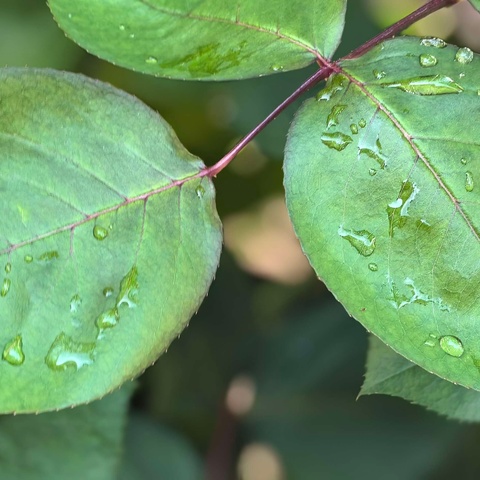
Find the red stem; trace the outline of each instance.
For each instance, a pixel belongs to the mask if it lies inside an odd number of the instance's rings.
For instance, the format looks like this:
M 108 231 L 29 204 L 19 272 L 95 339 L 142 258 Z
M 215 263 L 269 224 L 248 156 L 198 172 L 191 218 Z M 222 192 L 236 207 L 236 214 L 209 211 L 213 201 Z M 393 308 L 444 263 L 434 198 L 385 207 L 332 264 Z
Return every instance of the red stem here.
M 250 132 L 231 150 L 214 165 L 203 170 L 199 176 L 203 176 L 214 177 L 227 166 L 250 141 L 251 141 L 286 108 L 300 96 L 320 81 L 327 78 L 333 73 L 334 68 L 328 67 L 323 67 L 310 77 Z M 356 58 L 364 54 L 372 48 L 385 40 L 394 36 L 419 20 L 440 9 L 458 3 L 463 0 L 430 0 L 423 6 L 397 22 L 375 37 L 363 44 L 341 60 Z

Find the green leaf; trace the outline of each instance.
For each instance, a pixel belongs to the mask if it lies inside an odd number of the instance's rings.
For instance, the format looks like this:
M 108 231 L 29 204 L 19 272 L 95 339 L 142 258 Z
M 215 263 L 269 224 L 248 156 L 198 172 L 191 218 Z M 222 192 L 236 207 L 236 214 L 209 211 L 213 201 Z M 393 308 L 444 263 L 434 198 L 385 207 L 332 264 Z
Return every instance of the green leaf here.
M 480 393 L 446 381 L 414 364 L 395 352 L 377 338 L 371 335 L 366 368 L 365 380 L 359 395 L 384 394 L 398 396 L 415 403 L 426 407 L 450 418 L 465 421 L 480 421 Z
M 159 116 L 137 100 L 107 85 L 76 75 L 43 70 L 5 69 L 0 72 L 0 185 L 3 227 L 0 233 L 0 254 L 2 261 L 0 281 L 0 347 L 3 351 L 0 367 L 0 411 L 5 412 L 23 412 L 47 410 L 90 401 L 103 395 L 140 373 L 160 355 L 183 329 L 207 292 L 217 265 L 221 247 L 221 228 L 215 209 L 213 184 L 204 174 L 203 163 L 184 149 L 170 128 Z
M 124 464 L 120 470 L 120 480 L 148 480 L 156 478 L 161 479 L 190 480 L 201 480 L 204 476 L 204 470 L 200 457 L 185 438 L 178 433 L 166 427 L 156 424 L 150 418 L 136 414 L 131 416 L 126 433 L 126 452 Z
M 79 478 L 79 471 L 83 480 L 113 480 L 116 476 L 116 472 L 122 452 L 122 443 L 129 398 L 133 383 L 112 394 L 91 404 L 64 411 L 39 415 L 4 416 L 0 418 L 0 468 L 2 480 L 36 480 L 40 479 L 61 480 L 68 478 Z
M 60 27 L 76 42 L 85 49 L 106 60 L 134 70 L 154 75 L 185 79 L 223 80 L 244 78 L 301 68 L 315 61 L 319 56 L 330 57 L 339 43 L 344 23 L 346 0 L 303 0 L 289 3 L 269 0 L 239 0 L 231 3 L 220 0 L 76 0 L 49 0 L 50 8 Z
M 480 11 L 480 0 L 469 0 L 472 5 L 478 10 Z
M 400 38 L 383 43 L 361 58 L 342 62 L 343 74 L 333 77 L 317 98 L 308 100 L 298 113 L 290 132 L 286 149 L 285 184 L 290 215 L 305 252 L 318 275 L 352 315 L 401 355 L 441 377 L 480 390 L 480 346 L 478 339 L 480 304 L 478 293 L 480 282 L 480 219 L 477 206 L 480 201 L 480 149 L 477 118 L 480 108 L 480 58 L 469 51 L 428 39 Z

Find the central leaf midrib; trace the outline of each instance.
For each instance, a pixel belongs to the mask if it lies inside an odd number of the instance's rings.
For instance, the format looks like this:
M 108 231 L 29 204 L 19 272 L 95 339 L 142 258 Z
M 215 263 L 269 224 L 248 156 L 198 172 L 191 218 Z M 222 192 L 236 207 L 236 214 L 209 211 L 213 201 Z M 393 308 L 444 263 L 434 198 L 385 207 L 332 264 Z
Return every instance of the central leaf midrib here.
M 230 25 L 235 25 L 273 36 L 277 38 L 285 40 L 308 51 L 318 58 L 323 59 L 319 52 L 314 49 L 313 47 L 306 44 L 299 39 L 282 34 L 278 31 L 269 30 L 269 29 L 239 21 L 234 21 L 217 17 L 211 17 L 202 15 L 187 13 L 183 13 L 176 11 L 169 10 L 168 8 L 155 6 L 151 4 L 146 0 L 138 0 L 147 7 L 160 13 L 186 19 L 198 20 L 202 21 L 222 23 Z

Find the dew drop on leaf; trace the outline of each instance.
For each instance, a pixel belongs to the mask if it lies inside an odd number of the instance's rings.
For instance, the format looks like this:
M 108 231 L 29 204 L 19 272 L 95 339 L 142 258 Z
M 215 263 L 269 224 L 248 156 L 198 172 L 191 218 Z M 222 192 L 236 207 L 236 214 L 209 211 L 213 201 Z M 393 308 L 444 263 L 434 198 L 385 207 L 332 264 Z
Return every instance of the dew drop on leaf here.
M 414 77 L 405 79 L 394 83 L 385 84 L 383 85 L 389 88 L 396 88 L 408 93 L 416 95 L 430 96 L 431 95 L 456 94 L 462 92 L 463 88 L 447 76 L 438 74 L 440 75 Z
M 359 127 L 361 128 L 365 128 L 366 124 L 365 118 L 364 120 L 362 117 L 358 123 Z
M 338 232 L 339 235 L 350 243 L 361 255 L 366 257 L 372 255 L 375 250 L 376 246 L 376 237 L 371 233 L 366 230 L 347 230 L 342 227 L 339 227 Z
M 318 101 L 329 101 L 335 94 L 344 89 L 344 84 L 345 78 L 340 75 L 335 75 L 329 79 L 325 88 L 318 93 L 316 97 Z
M 29 264 L 30 263 L 33 261 L 33 256 L 28 254 L 24 256 L 24 259 L 25 263 Z
M 347 106 L 345 105 L 336 105 L 334 106 L 333 106 L 327 118 L 326 126 L 328 130 L 328 128 L 338 125 L 339 121 L 338 117 L 339 117 L 340 113 L 344 111 Z
M 93 235 L 97 240 L 102 241 L 106 239 L 109 233 L 107 229 L 103 227 L 96 225 L 95 225 L 93 229 Z
M 47 251 L 40 255 L 38 258 L 39 261 L 44 261 L 46 262 L 59 258 L 59 253 L 56 251 Z
M 456 357 L 461 357 L 464 352 L 464 348 L 461 340 L 454 336 L 447 335 L 440 338 L 440 346 L 444 352 L 451 356 Z
M 95 324 L 98 328 L 101 331 L 106 329 L 115 327 L 118 323 L 120 317 L 117 306 L 98 316 L 95 322 Z
M 356 124 L 352 123 L 350 126 L 351 133 L 355 135 L 356 134 L 358 134 L 358 126 Z
M 275 72 L 280 71 L 281 71 L 285 68 L 281 65 L 276 64 L 271 66 L 271 70 Z
M 432 67 L 436 65 L 438 61 L 436 57 L 434 55 L 428 54 L 421 54 L 419 57 L 419 62 L 422 67 L 426 67 L 427 68 Z
M 152 65 L 154 65 L 158 63 L 158 59 L 157 58 L 153 56 L 150 56 L 145 59 L 145 63 Z
M 6 277 L 3 281 L 2 288 L 1 286 L 0 292 L 0 296 L 3 297 L 7 297 L 5 296 L 9 293 L 11 285 L 11 280 L 7 278 Z
M 56 337 L 49 350 L 45 358 L 46 365 L 51 369 L 57 371 L 64 371 L 71 367 L 77 370 L 86 365 L 91 365 L 94 361 L 94 355 L 95 343 L 89 343 L 77 342 L 63 332 Z
M 203 198 L 204 194 L 205 194 L 205 190 L 203 186 L 202 185 L 198 185 L 196 188 L 196 193 L 198 198 Z
M 119 30 L 121 31 L 125 31 L 126 28 L 125 25 L 121 24 L 120 26 L 119 24 Z
M 465 158 L 461 158 L 460 162 L 461 162 L 462 165 L 466 165 L 467 163 L 467 159 Z
M 474 184 L 473 175 L 470 171 L 467 171 L 465 175 L 465 190 L 468 192 L 472 192 L 474 188 Z
M 369 263 L 368 266 L 369 270 L 370 270 L 374 272 L 378 271 L 378 267 L 376 263 Z
M 11 267 L 12 269 L 11 263 L 7 263 L 5 266 L 5 270 L 6 274 L 9 274 L 11 271 Z
M 462 47 L 464 48 L 459 48 L 455 56 L 455 61 L 456 61 L 462 64 L 467 64 L 471 63 L 474 57 L 473 51 L 466 47 Z
M 106 298 L 110 297 L 113 293 L 113 288 L 111 287 L 105 287 L 103 290 L 103 294 Z
M 426 37 L 421 40 L 421 45 L 430 47 L 441 48 L 445 48 L 447 44 L 446 43 L 445 41 L 439 38 L 433 37 Z
M 373 70 L 373 72 L 372 72 L 375 79 L 379 79 L 377 80 L 384 78 L 386 76 L 386 72 L 385 71 Z
M 369 175 L 371 176 L 375 176 L 377 172 L 377 170 L 373 168 L 370 168 L 369 171 Z
M 116 306 L 119 307 L 125 303 L 129 308 L 135 307 L 137 303 L 138 285 L 138 271 L 135 265 L 125 276 L 122 280 L 120 284 L 120 288 L 119 293 L 116 300 Z
M 25 356 L 23 350 L 23 344 L 21 335 L 18 335 L 6 344 L 3 351 L 2 358 L 10 364 L 14 366 L 19 366 L 23 364 L 25 360 Z
M 328 147 L 335 150 L 340 151 L 344 150 L 349 144 L 353 141 L 351 137 L 340 132 L 328 133 L 330 132 L 325 132 L 321 137 L 321 141 Z
M 73 295 L 70 301 L 70 312 L 73 313 L 77 312 L 77 311 L 80 306 L 82 302 L 81 298 L 78 294 L 74 294 L 76 295 Z

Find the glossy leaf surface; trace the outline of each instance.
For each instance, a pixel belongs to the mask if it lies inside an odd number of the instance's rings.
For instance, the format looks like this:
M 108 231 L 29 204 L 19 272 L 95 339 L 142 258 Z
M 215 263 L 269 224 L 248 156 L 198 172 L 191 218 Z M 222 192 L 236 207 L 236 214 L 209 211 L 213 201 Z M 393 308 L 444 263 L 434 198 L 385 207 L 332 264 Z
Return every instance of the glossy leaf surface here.
M 444 380 L 426 371 L 395 352 L 376 337 L 371 336 L 366 368 L 365 381 L 361 389 L 360 395 L 383 394 L 398 396 L 417 404 L 424 406 L 441 414 L 457 420 L 476 422 L 480 421 L 480 392 L 460 386 Z
M 318 274 L 350 313 L 395 350 L 410 360 L 446 379 L 480 390 L 480 345 L 478 341 L 480 266 L 480 218 L 478 208 L 480 200 L 480 148 L 476 118 L 480 112 L 480 59 L 470 51 L 445 44 L 437 39 L 400 38 L 381 44 L 362 58 L 343 62 L 344 75 L 336 75 L 316 98 L 308 100 L 298 113 L 290 132 L 286 150 L 285 183 L 289 211 L 304 250 Z
M 0 408 L 2 412 L 47 410 L 85 402 L 100 397 L 142 371 L 156 359 L 182 330 L 203 299 L 214 275 L 221 247 L 221 229 L 214 205 L 214 191 L 210 179 L 201 177 L 203 163 L 184 149 L 170 128 L 160 117 L 137 100 L 104 84 L 76 75 L 42 70 L 4 69 L 0 74 L 0 192 L 3 226 L 0 232 L 1 284 L 0 309 L 2 360 L 0 364 Z
M 129 383 L 120 390 L 98 401 L 70 410 L 39 415 L 4 416 L 0 417 L 0 466 L 2 480 L 36 480 L 40 479 L 61 480 L 68 478 L 78 478 L 80 471 L 82 480 L 116 480 L 119 460 L 122 456 L 122 448 L 129 398 L 133 384 Z
M 69 0 L 49 0 L 50 8 L 60 27 L 78 44 L 95 55 L 122 66 L 153 75 L 185 79 L 225 80 L 251 77 L 300 68 L 312 63 L 319 55 L 330 58 L 338 45 L 343 28 L 346 0 L 303 0 L 289 3 L 269 0 L 238 0 L 232 3 L 221 0 L 102 0 L 80 0 L 73 2 Z

